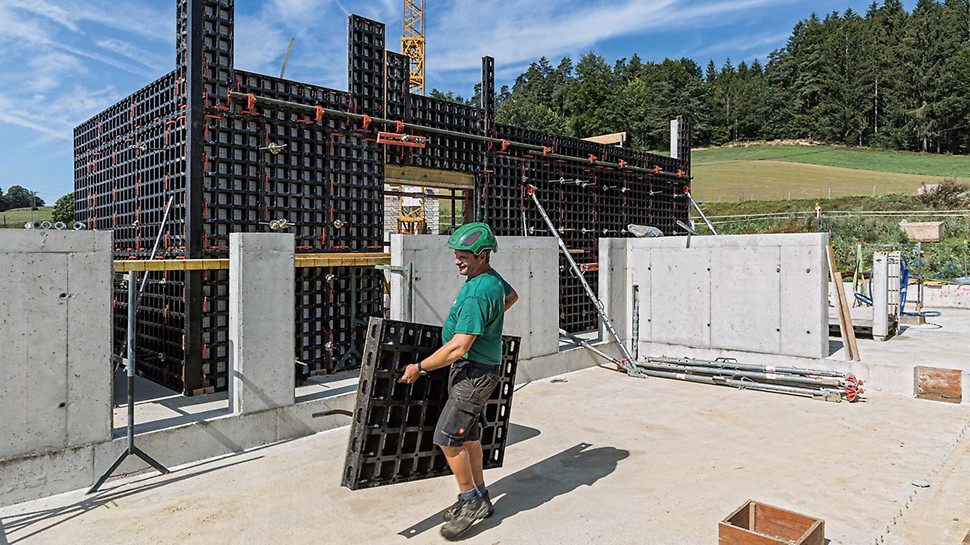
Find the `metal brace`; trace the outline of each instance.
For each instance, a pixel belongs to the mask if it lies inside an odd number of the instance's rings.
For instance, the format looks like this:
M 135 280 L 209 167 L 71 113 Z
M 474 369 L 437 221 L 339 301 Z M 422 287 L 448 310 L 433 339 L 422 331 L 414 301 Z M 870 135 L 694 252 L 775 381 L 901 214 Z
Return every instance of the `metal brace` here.
M 413 317 L 413 265 L 410 263 L 401 266 L 391 265 L 375 265 L 375 269 L 388 271 L 394 273 L 403 274 L 407 285 L 405 292 L 405 302 L 404 306 L 405 314 L 402 321 L 412 321 Z

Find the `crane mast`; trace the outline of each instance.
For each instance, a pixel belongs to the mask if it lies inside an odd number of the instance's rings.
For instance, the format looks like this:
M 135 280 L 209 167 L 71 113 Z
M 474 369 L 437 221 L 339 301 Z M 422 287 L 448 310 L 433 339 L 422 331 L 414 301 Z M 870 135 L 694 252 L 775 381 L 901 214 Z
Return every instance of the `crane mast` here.
M 409 89 L 411 93 L 424 95 L 425 52 L 424 23 L 423 15 L 424 7 L 424 0 L 403 0 L 403 32 L 401 38 L 402 53 L 409 58 L 410 73 L 409 80 Z

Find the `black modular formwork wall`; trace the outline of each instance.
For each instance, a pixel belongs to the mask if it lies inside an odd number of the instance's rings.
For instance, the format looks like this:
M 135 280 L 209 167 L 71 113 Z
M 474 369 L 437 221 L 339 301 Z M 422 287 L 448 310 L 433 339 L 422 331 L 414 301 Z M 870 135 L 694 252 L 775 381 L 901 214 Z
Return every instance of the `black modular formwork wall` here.
M 684 131 L 680 160 L 494 124 L 494 60 L 483 58 L 481 109 L 408 93 L 408 59 L 385 49 L 384 24 L 351 15 L 348 24 L 348 92 L 237 70 L 233 66 L 234 18 L 233 0 L 177 0 L 176 69 L 75 128 L 75 218 L 93 228 L 114 230 L 115 259 L 150 257 L 168 199 L 174 203 L 154 257 L 159 258 L 227 258 L 230 232 L 270 232 L 272 223 L 285 219 L 296 238 L 296 252 L 371 252 L 383 249 L 383 180 L 385 163 L 471 173 L 475 178 L 474 219 L 490 222 L 498 235 L 549 235 L 523 190 L 523 181 L 538 186 L 540 198 L 582 264 L 594 263 L 599 236 L 624 236 L 627 223 L 651 224 L 672 235 L 676 219 L 686 220 L 689 154 Z M 183 393 L 226 389 L 228 374 L 228 270 L 151 273 L 141 302 L 138 327 L 139 369 L 148 377 Z M 382 314 L 382 273 L 369 268 L 298 268 L 295 300 L 297 377 L 358 366 L 367 318 Z M 560 326 L 571 331 L 595 329 L 597 312 L 562 262 Z M 377 144 L 379 130 L 428 137 L 425 148 Z M 116 346 L 125 339 L 125 297 L 120 290 L 115 299 Z M 331 115 L 335 111 L 359 116 Z
M 354 489 L 378 486 L 450 474 L 442 451 L 434 447 L 433 436 L 438 418 L 447 399 L 449 368 L 436 369 L 412 384 L 397 383 L 403 368 L 431 354 L 441 346 L 441 327 L 373 318 L 369 322 L 342 482 L 344 486 Z M 499 383 L 486 404 L 481 441 L 485 468 L 502 467 L 507 441 L 513 390 L 520 342 L 518 337 L 504 336 Z

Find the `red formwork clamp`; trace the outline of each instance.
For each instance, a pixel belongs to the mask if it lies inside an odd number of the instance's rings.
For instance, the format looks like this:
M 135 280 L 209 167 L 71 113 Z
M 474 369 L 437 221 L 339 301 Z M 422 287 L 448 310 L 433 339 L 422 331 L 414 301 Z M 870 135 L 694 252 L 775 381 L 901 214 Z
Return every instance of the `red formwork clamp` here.
M 858 400 L 860 395 L 864 393 L 864 389 L 862 387 L 863 381 L 859 380 L 854 375 L 850 374 L 845 379 L 846 384 L 844 390 L 847 401 L 854 402 Z
M 621 159 L 617 161 L 620 169 L 626 168 L 625 167 L 627 162 Z
M 367 129 L 371 121 L 371 119 L 368 115 L 364 114 L 362 117 L 362 127 L 363 129 Z
M 527 184 L 525 188 L 526 194 L 530 196 L 534 194 L 536 190 L 536 186 L 529 184 Z
M 542 146 L 542 154 L 544 157 L 547 156 L 550 151 L 550 148 L 545 146 Z
M 595 162 L 597 159 L 596 155 L 590 154 L 588 156 L 588 162 L 591 164 L 595 163 Z
M 317 105 L 316 107 L 315 105 L 315 111 L 314 122 L 318 122 L 322 120 L 324 114 L 322 106 Z
M 502 139 L 500 145 L 500 151 L 506 151 L 510 144 L 509 140 Z
M 395 132 L 399 133 L 403 133 L 404 131 L 404 122 L 400 120 L 399 120 L 395 122 Z
M 254 107 L 256 102 L 256 98 L 254 94 L 252 93 L 247 93 L 247 110 L 252 110 Z

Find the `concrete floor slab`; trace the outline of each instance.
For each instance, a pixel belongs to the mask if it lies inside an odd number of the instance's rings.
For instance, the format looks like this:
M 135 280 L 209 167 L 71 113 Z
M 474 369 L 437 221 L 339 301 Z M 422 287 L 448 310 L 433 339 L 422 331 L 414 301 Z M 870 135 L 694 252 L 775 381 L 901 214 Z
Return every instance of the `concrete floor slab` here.
M 970 528 L 970 406 L 933 402 L 875 392 L 863 404 L 827 403 L 803 398 L 656 379 L 636 379 L 598 367 L 521 385 L 516 392 L 505 467 L 485 473 L 497 514 L 472 529 L 465 543 L 536 544 L 540 543 L 707 544 L 717 541 L 717 523 L 749 498 L 824 519 L 828 544 L 962 544 Z M 453 502 L 455 483 L 448 477 L 353 492 L 339 486 L 349 428 L 345 427 L 239 454 L 182 467 L 168 475 L 144 474 L 108 482 L 100 493 L 88 497 L 79 491 L 0 509 L 0 543 L 37 544 L 116 543 L 240 544 L 263 543 L 442 543 L 438 530 L 442 511 Z M 930 488 L 914 487 L 915 479 L 927 479 Z

